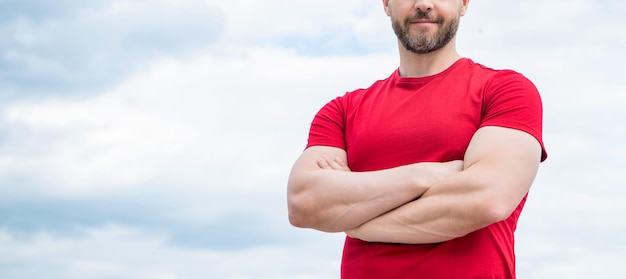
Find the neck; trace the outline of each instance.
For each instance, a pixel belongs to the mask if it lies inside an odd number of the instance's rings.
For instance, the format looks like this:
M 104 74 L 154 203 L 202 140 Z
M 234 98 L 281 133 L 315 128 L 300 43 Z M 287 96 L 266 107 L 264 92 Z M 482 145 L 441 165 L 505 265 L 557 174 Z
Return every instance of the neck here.
M 447 45 L 442 48 L 432 52 L 424 54 L 419 54 L 409 51 L 400 44 L 399 42 L 400 62 L 399 72 L 402 77 L 423 77 L 437 74 L 443 71 L 449 67 L 461 57 L 456 50 L 454 39 L 447 44 Z

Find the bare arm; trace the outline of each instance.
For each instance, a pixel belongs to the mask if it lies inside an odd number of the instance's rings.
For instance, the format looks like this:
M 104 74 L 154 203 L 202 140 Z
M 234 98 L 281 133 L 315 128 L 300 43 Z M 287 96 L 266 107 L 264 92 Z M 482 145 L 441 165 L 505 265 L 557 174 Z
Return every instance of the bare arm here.
M 346 165 L 339 162 L 346 162 L 346 152 L 338 148 L 322 146 L 314 146 L 306 149 L 294 165 L 288 181 L 288 197 L 289 219 L 294 226 L 311 228 L 328 232 L 339 232 L 349 230 L 359 226 L 363 223 L 415 199 L 423 194 L 432 184 L 441 179 L 459 171 L 462 164 L 460 160 L 447 163 L 418 163 L 385 170 L 368 172 L 349 172 Z
M 541 154 L 541 148 L 537 140 L 529 134 L 517 130 L 498 127 L 483 127 L 474 135 L 466 153 L 464 163 L 464 170 L 438 182 L 429 189 L 417 200 L 409 203 L 372 220 L 353 230 L 347 231 L 349 235 L 366 241 L 377 242 L 417 244 L 442 242 L 462 236 L 496 222 L 506 219 L 514 211 L 529 189 L 537 172 Z

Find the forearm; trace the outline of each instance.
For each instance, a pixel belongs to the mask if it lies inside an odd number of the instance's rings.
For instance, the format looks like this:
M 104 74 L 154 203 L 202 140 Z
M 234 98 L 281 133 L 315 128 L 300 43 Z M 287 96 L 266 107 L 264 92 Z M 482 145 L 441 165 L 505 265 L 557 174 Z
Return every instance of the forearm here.
M 480 194 L 481 189 L 466 182 L 467 174 L 460 174 L 455 177 L 445 181 L 440 185 L 436 185 L 425 193 L 422 197 L 367 222 L 355 229 L 347 232 L 350 236 L 371 242 L 377 242 L 415 244 L 436 243 L 450 240 L 467 234 L 495 222 L 499 221 L 499 218 L 491 214 L 490 204 L 485 195 Z
M 289 180 L 289 201 L 290 219 L 294 225 L 301 227 L 307 227 L 330 232 L 337 232 L 352 229 L 371 219 L 400 206 L 420 196 L 428 189 L 426 183 L 414 177 L 417 166 L 403 166 L 386 170 L 367 172 L 354 172 L 320 169 L 292 173 Z
M 433 186 L 418 199 L 371 220 L 351 231 L 347 231 L 348 235 L 370 242 L 379 242 L 413 244 L 437 243 L 460 237 L 489 225 L 506 219 L 517 207 L 527 192 L 532 182 L 536 169 L 528 168 L 519 168 L 527 175 L 513 175 L 509 177 L 501 175 L 493 175 L 494 168 L 487 166 L 476 166 L 450 177 Z
M 428 243 L 439 242 L 462 236 L 493 223 L 506 219 L 518 207 L 520 202 L 527 193 L 536 175 L 541 157 L 541 147 L 535 138 L 523 132 L 511 129 L 496 127 L 483 127 L 475 134 L 466 152 L 463 171 L 457 173 L 439 181 L 431 187 L 418 199 L 370 221 L 351 231 L 347 234 L 367 241 L 405 243 Z

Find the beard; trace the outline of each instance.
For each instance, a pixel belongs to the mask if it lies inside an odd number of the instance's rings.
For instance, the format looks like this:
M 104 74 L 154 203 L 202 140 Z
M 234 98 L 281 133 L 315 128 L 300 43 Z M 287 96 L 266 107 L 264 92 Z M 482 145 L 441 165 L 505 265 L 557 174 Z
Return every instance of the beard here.
M 426 54 L 442 48 L 450 42 L 454 37 L 458 29 L 459 23 L 459 17 L 453 18 L 447 23 L 440 17 L 432 18 L 429 13 L 419 11 L 416 15 L 408 18 L 401 23 L 399 20 L 392 20 L 392 27 L 398 39 L 405 48 L 410 51 L 419 54 Z M 425 30 L 421 31 L 416 35 L 410 35 L 410 26 L 412 21 L 418 19 L 427 19 L 437 23 L 438 27 L 436 33 L 431 35 Z

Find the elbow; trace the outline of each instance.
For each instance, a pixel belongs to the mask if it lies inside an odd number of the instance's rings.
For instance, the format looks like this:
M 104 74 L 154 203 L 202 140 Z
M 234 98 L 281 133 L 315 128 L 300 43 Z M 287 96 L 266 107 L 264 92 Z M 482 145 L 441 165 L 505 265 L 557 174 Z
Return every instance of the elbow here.
M 292 195 L 288 197 L 288 216 L 290 224 L 295 227 L 302 228 L 310 228 L 314 227 L 313 220 L 312 222 L 313 216 L 311 206 L 307 205 L 309 204 L 306 199 L 297 195 Z
M 459 237 L 488 226 L 508 219 L 516 207 L 505 201 L 500 197 L 485 197 L 483 198 L 476 199 L 470 204 L 466 204 L 465 208 L 458 208 L 458 217 L 467 221 L 466 226 L 462 226 L 459 231 L 456 232 L 455 237 Z
M 516 207 L 509 204 L 498 199 L 490 199 L 483 203 L 480 210 L 481 214 L 481 220 L 484 225 L 485 226 L 489 225 L 506 220 L 512 214 Z
M 292 226 L 299 228 L 309 228 L 301 217 L 295 214 L 293 214 L 290 210 L 289 215 L 289 221 Z
M 317 199 L 315 194 L 305 189 L 309 188 L 301 181 L 294 179 L 290 179 L 288 186 L 287 204 L 288 208 L 288 219 L 291 225 L 298 228 L 309 228 L 323 231 L 327 231 L 324 226 L 324 217 L 326 214 L 326 209 L 321 207 L 320 203 Z
M 325 232 L 339 232 L 344 231 L 343 227 L 339 226 L 336 224 L 333 212 L 335 212 L 332 207 L 325 206 L 320 202 L 319 197 L 314 191 L 307 191 L 307 186 L 294 180 L 290 180 L 288 186 L 287 205 L 289 222 L 292 226 L 300 228 L 309 228 Z
M 291 225 L 298 228 L 307 228 L 314 229 L 319 231 L 332 233 L 335 232 L 341 232 L 347 230 L 342 227 L 338 226 L 332 222 L 325 221 L 324 217 L 326 213 L 316 205 L 312 200 L 301 197 L 290 197 L 288 200 L 288 217 Z
M 459 227 L 444 234 L 447 238 L 446 240 L 462 237 L 468 234 L 486 227 L 493 224 L 506 220 L 511 214 L 505 207 L 495 202 L 489 201 L 482 201 L 461 209 L 459 208 L 460 212 L 458 212 L 458 218 L 464 220 L 464 225 Z
M 296 205 L 291 202 L 289 202 L 288 207 L 288 218 L 291 225 L 295 227 L 302 228 L 307 228 L 309 227 L 305 217 L 306 215 L 301 212 L 304 211 L 297 206 L 299 205 Z
M 472 203 L 470 212 L 475 212 L 476 225 L 484 227 L 496 223 L 507 220 L 516 209 L 527 192 L 527 189 L 523 189 L 519 187 L 508 186 L 511 184 L 497 184 L 493 183 L 489 184 L 486 183 L 481 185 L 481 190 L 474 196 L 476 197 Z
M 291 225 L 295 227 L 302 228 L 309 228 L 310 226 L 307 220 L 307 216 L 310 216 L 307 204 L 306 196 L 303 192 L 303 187 L 296 182 L 292 174 L 288 182 L 287 193 L 287 199 L 288 219 Z

